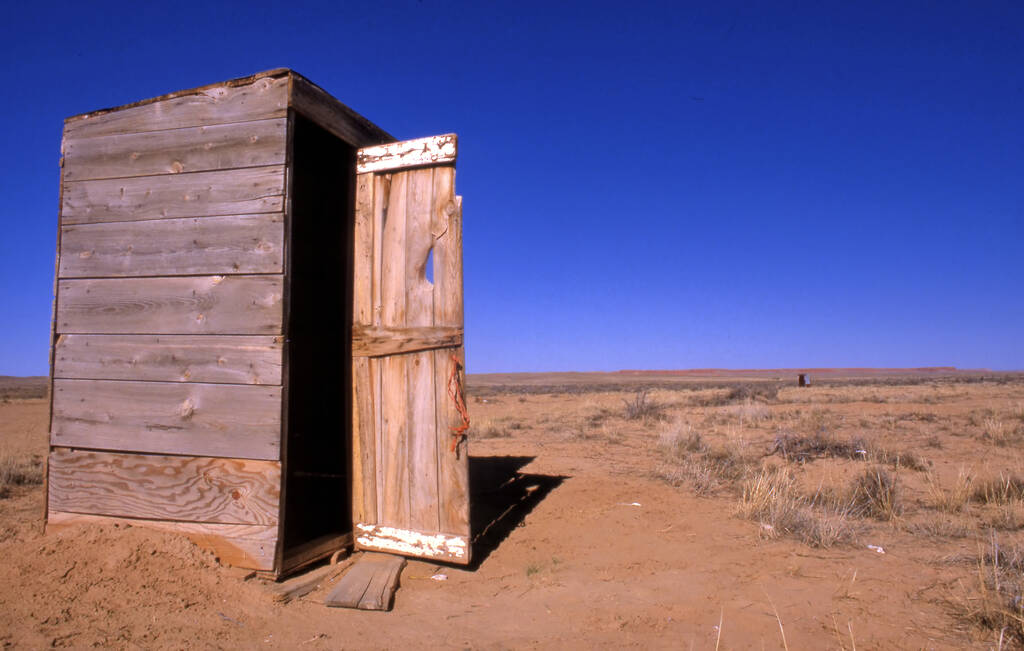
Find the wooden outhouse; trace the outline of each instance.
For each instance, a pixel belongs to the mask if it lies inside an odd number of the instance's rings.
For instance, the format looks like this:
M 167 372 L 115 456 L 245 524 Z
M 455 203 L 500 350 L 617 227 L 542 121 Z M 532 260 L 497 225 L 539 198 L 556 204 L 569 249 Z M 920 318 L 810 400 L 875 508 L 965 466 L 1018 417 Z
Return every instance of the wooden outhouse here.
M 462 563 L 470 561 L 465 397 L 463 397 L 461 199 L 454 194 L 455 136 L 399 142 L 297 73 L 281 69 L 66 119 L 62 144 L 61 193 L 51 364 L 52 390 L 46 514 L 48 529 L 84 522 L 122 522 L 184 533 L 231 564 L 280 576 L 347 546 Z

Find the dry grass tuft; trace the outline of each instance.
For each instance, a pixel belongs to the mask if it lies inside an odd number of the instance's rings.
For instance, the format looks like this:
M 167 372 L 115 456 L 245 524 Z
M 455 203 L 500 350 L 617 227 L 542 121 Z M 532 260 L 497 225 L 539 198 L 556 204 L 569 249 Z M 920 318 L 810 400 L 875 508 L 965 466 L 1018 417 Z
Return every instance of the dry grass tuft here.
M 659 437 L 659 447 L 667 458 L 654 475 L 674 486 L 689 485 L 697 495 L 710 494 L 749 475 L 756 460 L 745 455 L 741 445 L 732 441 L 721 447 L 713 447 L 705 441 L 702 435 L 687 424 L 675 423 L 662 432 Z
M 835 508 L 813 498 L 807 498 L 799 494 L 792 474 L 786 469 L 764 469 L 744 484 L 742 496 L 736 510 L 737 516 L 760 522 L 762 535 L 769 537 L 790 535 L 813 547 L 828 548 L 837 544 L 852 541 L 855 533 L 849 519 L 850 512 L 844 508 Z
M 931 506 L 941 511 L 949 513 L 957 513 L 963 511 L 971 500 L 973 492 L 974 476 L 968 471 L 961 467 L 953 487 L 948 491 L 944 490 L 934 475 L 930 473 L 926 476 L 926 480 Z
M 11 493 L 11 489 L 16 486 L 26 486 L 43 484 L 43 461 L 41 457 L 34 455 L 27 457 L 18 457 L 6 452 L 0 455 L 0 498 L 7 498 Z
M 1024 571 L 1024 551 L 1019 546 L 1001 547 L 994 534 L 989 547 L 984 553 L 979 553 L 976 585 L 973 591 L 966 590 L 952 601 L 954 613 L 961 620 L 980 629 L 990 632 L 1000 648 L 1024 648 L 1024 581 L 1021 576 Z
M 852 486 L 850 502 L 851 510 L 858 515 L 869 516 L 881 520 L 894 520 L 902 510 L 898 487 L 898 477 L 879 466 L 867 469 L 860 477 L 855 479 Z

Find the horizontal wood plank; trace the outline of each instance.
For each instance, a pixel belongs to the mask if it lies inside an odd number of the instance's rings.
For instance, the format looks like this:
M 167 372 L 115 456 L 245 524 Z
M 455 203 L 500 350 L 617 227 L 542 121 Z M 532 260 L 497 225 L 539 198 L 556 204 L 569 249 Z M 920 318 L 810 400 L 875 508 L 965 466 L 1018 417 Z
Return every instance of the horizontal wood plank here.
M 380 611 L 391 610 L 394 594 L 399 584 L 400 576 L 407 563 L 406 559 L 395 555 L 369 552 L 358 557 L 342 578 L 325 599 L 325 604 L 329 607 L 341 607 Z
M 99 111 L 70 118 L 65 123 L 64 138 L 80 138 L 180 128 L 285 117 L 287 112 L 289 76 L 286 71 L 280 71 L 277 76 L 258 76 L 240 83 L 228 82 L 176 93 L 169 97 L 110 110 Z
M 393 141 L 393 137 L 382 129 L 354 111 L 319 87 L 303 77 L 293 73 L 291 105 L 294 109 L 350 145 L 358 147 Z
M 461 346 L 463 342 L 463 332 L 461 328 L 424 326 L 420 327 L 395 328 L 355 325 L 352 332 L 352 355 L 358 357 L 374 357 Z
M 64 182 L 61 219 L 63 225 L 103 222 L 135 221 L 153 219 L 283 212 L 284 165 L 269 166 L 215 171 L 115 179 Z
M 59 281 L 57 308 L 57 333 L 109 334 L 281 334 L 283 281 L 280 275 L 242 276 L 207 276 L 159 278 L 68 279 Z
M 89 138 L 67 138 L 64 142 L 63 181 L 75 181 L 182 173 L 285 164 L 287 118 L 277 119 L 104 136 Z
M 442 135 L 366 147 L 357 151 L 357 173 L 378 172 L 430 165 L 453 164 L 457 156 L 457 134 Z
M 98 380 L 54 379 L 50 443 L 55 446 L 139 452 L 272 460 L 280 459 L 281 387 L 270 386 Z
M 281 273 L 283 269 L 284 218 L 280 213 L 69 225 L 61 229 L 60 278 L 87 277 L 165 276 L 174 275 L 270 273 Z
M 277 524 L 280 496 L 280 463 L 268 461 L 114 453 L 54 448 L 49 455 L 48 502 L 51 511 L 147 519 L 210 523 L 272 525 Z
M 54 350 L 54 377 L 65 379 L 95 379 L 273 385 L 281 385 L 282 354 L 283 344 L 280 337 L 266 336 L 148 335 L 91 335 L 69 334 L 59 336 Z
M 222 564 L 264 571 L 272 571 L 277 535 L 277 526 L 204 523 L 122 518 L 51 511 L 47 514 L 47 533 L 55 532 L 82 525 L 104 525 L 135 526 L 184 535 L 198 546 L 214 553 Z

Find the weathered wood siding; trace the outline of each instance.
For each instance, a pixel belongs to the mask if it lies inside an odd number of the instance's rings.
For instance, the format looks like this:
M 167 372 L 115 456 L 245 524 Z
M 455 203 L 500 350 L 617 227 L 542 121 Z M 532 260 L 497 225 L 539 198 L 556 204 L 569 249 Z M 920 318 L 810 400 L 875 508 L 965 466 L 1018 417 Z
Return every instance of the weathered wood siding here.
M 84 521 L 127 521 L 181 532 L 216 551 L 226 562 L 273 571 L 280 523 L 282 383 L 286 252 L 286 169 L 288 145 L 289 74 L 276 74 L 209 87 L 127 107 L 68 119 L 64 131 L 48 488 L 49 525 L 57 527 Z

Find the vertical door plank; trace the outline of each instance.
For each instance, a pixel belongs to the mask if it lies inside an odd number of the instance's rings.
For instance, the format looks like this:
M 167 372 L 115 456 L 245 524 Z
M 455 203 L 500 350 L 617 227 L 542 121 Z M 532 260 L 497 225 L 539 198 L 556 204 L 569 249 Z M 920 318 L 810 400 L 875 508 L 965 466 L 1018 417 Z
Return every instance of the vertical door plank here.
M 351 436 L 352 482 L 352 517 L 355 522 L 376 523 L 376 500 L 374 428 L 372 395 L 370 391 L 370 359 L 363 357 L 352 359 L 353 425 Z M 370 325 L 372 321 L 372 300 L 374 217 L 374 174 L 359 174 L 356 180 L 356 204 L 354 212 L 353 311 L 353 323 L 361 325 Z
M 410 474 L 410 527 L 419 531 L 439 531 L 437 491 L 437 433 L 435 409 L 433 354 L 424 352 L 404 355 L 409 371 L 409 424 L 410 428 L 409 467 L 414 470 Z M 404 172 L 408 179 L 406 238 L 407 257 L 406 268 L 407 327 L 429 327 L 433 325 L 433 287 L 426 277 L 426 267 L 433 245 L 431 226 L 433 179 L 434 169 L 426 168 Z
M 409 468 L 408 463 L 408 379 L 407 356 L 390 356 L 382 359 L 382 457 L 384 478 L 383 509 L 384 521 L 397 527 L 408 528 L 410 509 L 408 487 Z M 383 222 L 381 289 L 382 295 L 381 324 L 387 327 L 404 327 L 406 323 L 406 265 L 407 253 L 406 230 L 408 178 L 406 174 L 399 173 L 392 176 L 388 203 Z
M 464 348 L 435 351 L 437 367 L 435 394 L 438 400 L 438 477 L 441 531 L 469 535 L 469 486 L 467 448 L 465 443 L 459 445 L 458 454 L 451 451 L 452 429 L 463 422 L 447 388 L 453 365 L 453 356 L 464 366 Z M 442 225 L 447 222 L 435 245 L 434 264 L 434 316 L 436 325 L 463 326 L 463 305 L 461 200 L 454 195 L 454 168 L 440 167 L 435 172 L 435 219 Z

